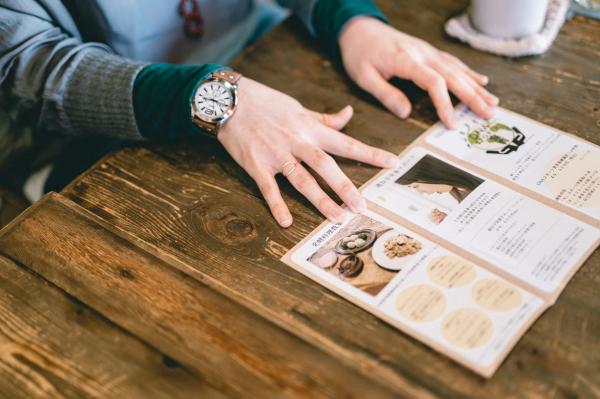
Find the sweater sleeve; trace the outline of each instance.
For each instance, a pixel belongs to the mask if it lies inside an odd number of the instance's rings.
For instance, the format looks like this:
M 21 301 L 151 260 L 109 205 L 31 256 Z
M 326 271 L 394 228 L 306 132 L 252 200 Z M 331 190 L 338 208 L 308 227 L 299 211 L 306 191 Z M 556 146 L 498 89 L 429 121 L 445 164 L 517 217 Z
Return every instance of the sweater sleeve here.
M 193 95 L 200 82 L 214 71 L 225 68 L 216 64 L 192 65 L 152 64 L 143 68 L 137 76 L 134 83 L 133 98 L 135 116 L 142 136 L 149 139 L 174 139 L 182 137 L 196 136 L 202 134 L 202 129 L 192 122 L 191 113 L 191 104 Z
M 203 78 L 223 66 L 212 64 L 197 66 L 184 66 L 168 64 L 153 64 L 143 68 L 135 80 L 133 95 L 135 115 L 140 132 L 144 137 L 154 139 L 170 139 L 201 134 L 202 130 L 192 122 L 190 111 L 192 97 L 196 87 Z M 386 21 L 385 16 L 371 0 L 277 0 L 282 5 L 289 8 L 300 17 L 311 32 L 324 42 L 327 47 L 335 57 L 338 53 L 338 37 L 345 24 L 354 16 L 367 15 Z
M 375 4 L 372 0 L 317 0 L 312 11 L 312 23 L 317 39 L 322 42 L 331 55 L 338 59 L 339 55 L 339 45 L 338 41 L 339 35 L 348 21 L 357 16 L 368 16 L 376 18 L 384 22 L 388 22 L 384 14 Z
M 135 119 L 132 100 L 132 93 L 135 77 L 144 64 L 115 55 L 108 46 L 98 43 L 82 43 L 80 39 L 65 31 L 55 24 L 53 18 L 37 3 L 12 0 L 0 0 L 0 100 L 8 114 L 21 125 L 39 131 L 81 136 L 88 135 L 102 135 L 133 140 L 141 138 Z
M 291 10 L 304 24 L 310 32 L 314 35 L 314 28 L 312 18 L 314 8 L 318 0 L 276 0 L 280 5 Z

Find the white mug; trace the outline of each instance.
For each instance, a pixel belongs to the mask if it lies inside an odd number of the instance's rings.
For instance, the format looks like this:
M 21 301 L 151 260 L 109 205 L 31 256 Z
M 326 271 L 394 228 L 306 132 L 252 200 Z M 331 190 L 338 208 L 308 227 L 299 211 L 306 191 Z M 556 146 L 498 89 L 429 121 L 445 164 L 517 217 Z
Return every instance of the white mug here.
M 507 39 L 515 39 L 531 35 L 538 32 L 542 29 L 546 16 L 548 5 L 548 0 L 471 0 L 470 15 L 471 22 L 476 29 L 485 34 L 490 36 Z

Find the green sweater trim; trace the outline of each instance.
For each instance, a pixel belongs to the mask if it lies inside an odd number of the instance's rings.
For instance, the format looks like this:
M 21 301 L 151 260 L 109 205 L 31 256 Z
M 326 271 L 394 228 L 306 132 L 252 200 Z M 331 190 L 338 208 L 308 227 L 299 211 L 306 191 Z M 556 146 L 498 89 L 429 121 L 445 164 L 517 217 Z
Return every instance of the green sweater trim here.
M 376 18 L 386 23 L 389 22 L 381 10 L 376 6 L 372 0 L 318 0 L 314 7 L 312 17 L 313 26 L 318 39 L 323 42 L 328 52 L 338 61 L 340 56 L 338 38 L 344 26 L 351 18 L 362 15 Z
M 133 98 L 134 111 L 138 128 L 143 137 L 150 139 L 175 139 L 183 137 L 196 136 L 202 134 L 202 129 L 193 123 L 191 117 L 191 104 L 194 92 L 202 80 L 215 71 L 226 67 L 215 64 L 207 64 L 199 66 L 194 66 L 167 64 L 152 64 L 143 68 L 137 75 L 134 83 Z
M 152 64 L 143 68 L 136 76 L 133 91 L 133 101 L 135 116 L 138 128 L 143 137 L 150 139 L 175 139 L 183 137 L 196 136 L 202 134 L 203 130 L 191 121 L 191 104 L 194 93 L 200 82 L 213 72 L 227 67 L 215 64 L 207 64 L 199 66 L 189 66 L 169 64 Z M 339 50 L 338 37 L 346 23 L 353 17 L 363 15 L 374 17 L 384 22 L 388 22 L 381 10 L 370 0 L 318 0 L 313 9 L 312 20 L 317 38 L 323 42 L 331 55 L 339 61 Z

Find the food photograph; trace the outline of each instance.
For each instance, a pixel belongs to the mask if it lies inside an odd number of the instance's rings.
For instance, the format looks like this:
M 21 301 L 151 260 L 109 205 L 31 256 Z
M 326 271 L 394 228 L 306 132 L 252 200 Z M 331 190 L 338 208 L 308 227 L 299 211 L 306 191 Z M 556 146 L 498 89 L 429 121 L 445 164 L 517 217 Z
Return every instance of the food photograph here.
M 403 267 L 411 263 L 424 247 L 421 241 L 408 232 L 400 231 L 364 215 L 357 215 L 346 225 L 330 238 L 328 242 L 307 259 L 314 265 L 334 275 L 343 281 L 373 296 L 377 295 Z

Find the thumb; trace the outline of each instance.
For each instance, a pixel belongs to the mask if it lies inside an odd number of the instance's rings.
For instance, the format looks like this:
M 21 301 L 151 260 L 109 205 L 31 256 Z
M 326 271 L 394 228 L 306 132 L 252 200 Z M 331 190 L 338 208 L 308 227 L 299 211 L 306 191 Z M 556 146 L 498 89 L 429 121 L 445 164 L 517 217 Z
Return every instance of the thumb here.
M 336 130 L 340 130 L 349 122 L 353 115 L 353 110 L 352 106 L 348 105 L 336 113 L 333 114 L 321 113 L 309 110 L 308 111 L 314 118 L 324 125 L 332 129 Z

